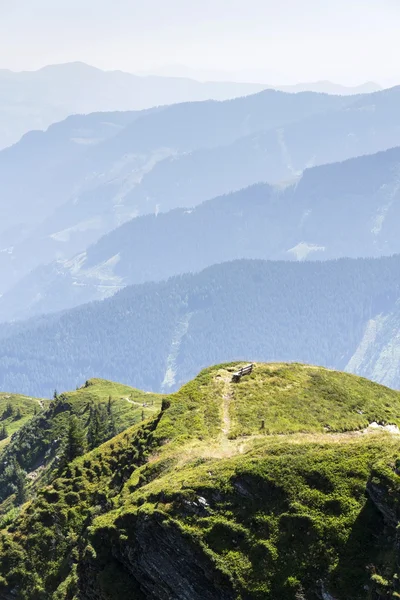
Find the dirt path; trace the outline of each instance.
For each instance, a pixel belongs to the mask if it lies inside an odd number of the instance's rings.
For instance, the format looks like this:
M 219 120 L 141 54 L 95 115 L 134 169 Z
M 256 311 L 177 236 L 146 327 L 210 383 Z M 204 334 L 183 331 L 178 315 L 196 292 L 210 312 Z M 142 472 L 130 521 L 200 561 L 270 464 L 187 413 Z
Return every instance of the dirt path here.
M 230 374 L 224 374 L 223 379 L 223 392 L 222 397 L 223 401 L 222 410 L 222 428 L 223 440 L 229 441 L 229 434 L 231 429 L 230 406 L 233 399 L 233 393 Z
M 400 437 L 400 430 L 394 426 L 381 426 L 376 423 L 372 423 L 365 429 L 342 432 L 325 432 L 266 434 L 262 432 L 230 439 L 230 435 L 234 426 L 231 416 L 231 406 L 234 401 L 234 385 L 231 380 L 232 376 L 230 372 L 221 369 L 217 374 L 218 388 L 217 392 L 221 400 L 221 415 L 220 436 L 214 440 L 207 439 L 202 441 L 195 439 L 187 444 L 178 465 L 181 466 L 200 457 L 207 459 L 224 459 L 245 453 L 252 449 L 257 441 L 274 441 L 278 442 L 284 440 L 288 444 L 318 443 L 323 444 L 341 444 L 355 442 L 359 437 L 384 435 L 395 437 Z
M 129 403 L 133 405 L 139 406 L 142 407 L 143 405 L 143 403 L 139 403 L 130 399 L 125 397 L 126 398 L 122 398 L 125 400 Z

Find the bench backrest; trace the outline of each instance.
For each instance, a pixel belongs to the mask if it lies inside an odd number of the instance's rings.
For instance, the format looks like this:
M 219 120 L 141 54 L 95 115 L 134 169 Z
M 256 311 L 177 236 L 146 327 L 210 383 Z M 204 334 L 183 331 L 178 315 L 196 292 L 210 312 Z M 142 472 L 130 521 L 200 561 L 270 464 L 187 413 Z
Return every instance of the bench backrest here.
M 247 375 L 252 373 L 253 368 L 253 364 L 251 364 L 244 367 L 243 367 L 238 371 L 234 373 L 232 378 L 234 381 L 238 381 L 242 376 Z
M 244 367 L 240 370 L 242 375 L 250 374 L 252 372 L 253 366 L 254 365 L 249 365 L 245 367 Z

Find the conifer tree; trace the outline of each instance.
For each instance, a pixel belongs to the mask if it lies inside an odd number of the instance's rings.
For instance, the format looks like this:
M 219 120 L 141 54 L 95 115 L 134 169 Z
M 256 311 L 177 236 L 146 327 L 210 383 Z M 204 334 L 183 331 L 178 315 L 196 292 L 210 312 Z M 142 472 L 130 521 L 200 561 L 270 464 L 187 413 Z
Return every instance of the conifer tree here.
M 19 505 L 23 504 L 27 500 L 26 485 L 26 476 L 23 470 L 18 466 L 16 473 L 16 504 Z
M 11 465 L 11 479 L 15 493 L 15 501 L 17 505 L 21 505 L 25 502 L 27 498 L 26 487 L 26 475 L 15 457 L 14 458 Z
M 111 407 L 111 410 L 109 414 L 108 425 L 108 433 L 107 438 L 110 439 L 115 436 L 116 436 L 118 432 L 115 417 L 114 412 Z
M 14 414 L 14 407 L 11 402 L 7 402 L 6 408 L 3 413 L 3 417 L 5 418 L 12 417 Z
M 2 427 L 0 429 L 0 440 L 3 440 L 7 438 L 8 436 L 8 434 L 7 429 L 5 424 L 3 423 Z
M 67 437 L 65 448 L 64 456 L 67 462 L 71 461 L 77 457 L 82 455 L 85 451 L 86 445 L 85 433 L 81 423 L 76 415 L 71 415 L 69 421 Z

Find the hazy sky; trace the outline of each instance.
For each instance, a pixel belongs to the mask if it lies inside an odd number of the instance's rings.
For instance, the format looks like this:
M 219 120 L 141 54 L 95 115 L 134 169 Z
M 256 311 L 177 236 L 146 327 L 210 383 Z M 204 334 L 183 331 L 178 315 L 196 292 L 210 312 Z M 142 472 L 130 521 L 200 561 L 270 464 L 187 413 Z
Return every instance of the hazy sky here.
M 279 83 L 328 79 L 349 83 L 358 83 L 370 79 L 386 84 L 400 83 L 400 0 L 114 0 L 0 0 L 0 68 L 34 69 L 46 64 L 79 60 L 107 69 L 117 68 L 129 71 L 148 70 L 168 64 L 184 64 L 196 68 L 231 71 L 249 79 L 263 76 L 273 83 Z

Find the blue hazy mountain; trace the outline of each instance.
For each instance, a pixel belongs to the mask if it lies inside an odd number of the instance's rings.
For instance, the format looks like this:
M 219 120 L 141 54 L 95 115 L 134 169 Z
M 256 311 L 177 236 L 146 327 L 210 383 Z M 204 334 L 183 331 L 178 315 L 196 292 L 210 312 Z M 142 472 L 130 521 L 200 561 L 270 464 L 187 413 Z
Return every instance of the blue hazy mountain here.
M 249 137 L 317 114 L 347 106 L 348 99 L 311 93 L 294 95 L 268 91 L 251 96 L 224 102 L 203 102 L 182 104 L 136 113 L 122 113 L 110 119 L 108 115 L 73 117 L 62 123 L 53 126 L 46 132 L 28 133 L 18 144 L 0 153 L 0 173 L 3 197 L 0 226 L 3 254 L 1 292 L 24 271 L 57 257 L 68 257 L 95 241 L 103 234 L 135 216 L 186 205 L 167 185 L 168 180 L 185 177 L 188 157 L 198 150 L 205 154 L 206 160 L 220 149 L 227 157 L 225 164 L 227 172 L 224 185 L 209 171 L 207 177 L 202 175 L 203 182 L 210 181 L 207 189 L 201 189 L 192 203 L 213 197 L 222 191 L 229 191 L 261 179 L 271 173 L 261 147 L 256 167 L 247 173 L 249 161 L 242 165 L 244 175 L 238 181 L 229 165 L 236 160 L 236 142 L 243 138 L 244 147 L 248 146 Z M 19 253 L 17 246 L 24 241 L 27 248 L 35 247 L 35 252 Z M 165 196 L 164 202 L 151 188 L 162 189 Z M 195 166 L 197 178 L 203 165 L 199 164 Z M 192 191 L 197 187 L 194 179 Z
M 202 83 L 189 78 L 146 76 L 138 76 L 120 71 L 104 71 L 80 62 L 47 66 L 37 71 L 14 72 L 7 70 L 0 70 L 0 149 L 15 143 L 27 132 L 34 129 L 45 129 L 54 122 L 62 120 L 69 115 L 102 111 L 117 111 L 140 110 L 152 107 L 180 102 L 213 99 L 222 100 L 254 93 L 268 87 L 261 84 L 222 82 Z
M 197 206 L 134 218 L 102 237 L 95 243 L 73 257 L 37 267 L 0 298 L 0 319 L 4 321 L 72 307 L 82 303 L 107 297 L 127 285 L 159 280 L 187 272 L 195 272 L 216 263 L 243 258 L 294 260 L 324 260 L 343 257 L 379 256 L 400 253 L 400 242 L 397 225 L 400 218 L 400 147 L 384 152 L 308 169 L 296 183 L 285 187 L 260 184 L 207 201 Z

